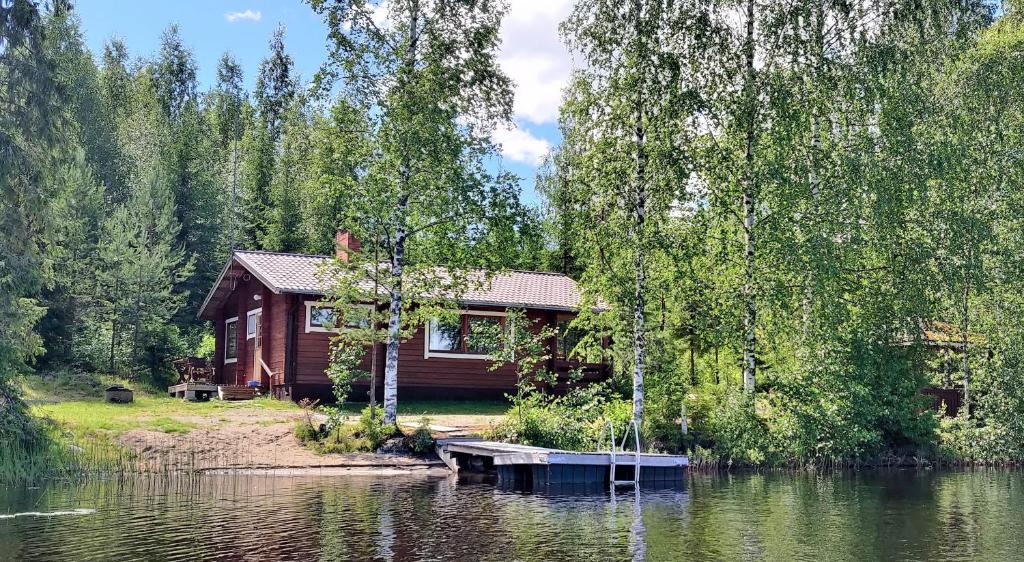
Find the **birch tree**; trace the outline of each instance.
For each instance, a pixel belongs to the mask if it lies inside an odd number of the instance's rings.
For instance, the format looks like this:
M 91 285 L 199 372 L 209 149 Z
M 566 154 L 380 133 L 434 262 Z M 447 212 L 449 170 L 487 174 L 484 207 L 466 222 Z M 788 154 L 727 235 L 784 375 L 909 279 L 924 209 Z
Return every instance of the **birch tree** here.
M 576 71 L 561 112 L 566 141 L 559 158 L 587 227 L 582 229 L 583 245 L 591 248 L 584 279 L 595 290 L 619 305 L 623 331 L 629 335 L 633 406 L 633 419 L 639 426 L 644 418 L 644 380 L 648 365 L 648 317 L 651 259 L 672 244 L 663 234 L 672 209 L 685 199 L 688 167 L 683 121 L 692 113 L 693 97 L 687 84 L 680 82 L 682 61 L 665 47 L 692 24 L 674 2 L 632 0 L 625 4 L 604 0 L 588 0 L 579 3 L 561 29 L 569 46 L 583 57 L 583 68 Z
M 499 26 L 506 9 L 504 2 L 493 0 L 397 0 L 375 3 L 364 0 L 310 0 L 310 4 L 329 26 L 330 58 L 316 79 L 319 84 L 341 83 L 341 92 L 368 116 L 367 134 L 372 144 L 371 154 L 346 205 L 343 219 L 359 237 L 366 241 L 362 254 L 377 253 L 386 264 L 386 274 L 374 278 L 387 300 L 386 359 L 384 373 L 384 423 L 394 423 L 397 414 L 398 354 L 412 298 L 408 292 L 410 276 L 424 278 L 434 265 L 443 264 L 450 268 L 487 255 L 487 251 L 470 252 L 492 214 L 515 205 L 519 194 L 508 177 L 489 175 L 483 164 L 495 152 L 488 135 L 494 126 L 509 121 L 512 97 L 510 81 L 499 69 L 496 59 Z

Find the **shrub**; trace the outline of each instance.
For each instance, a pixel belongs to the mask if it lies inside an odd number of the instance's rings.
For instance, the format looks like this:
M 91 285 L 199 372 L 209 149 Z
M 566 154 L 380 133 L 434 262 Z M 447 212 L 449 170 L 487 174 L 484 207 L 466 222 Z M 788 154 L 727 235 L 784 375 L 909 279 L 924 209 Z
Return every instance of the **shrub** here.
M 568 450 L 593 450 L 599 447 L 608 448 L 605 426 L 610 420 L 616 427 L 616 435 L 619 441 L 630 418 L 631 410 L 630 404 L 604 386 L 596 384 L 570 390 L 561 398 L 535 392 L 528 394 L 508 411 L 506 420 L 493 429 L 488 435 L 492 439 L 529 445 Z
M 315 428 L 305 421 L 297 421 L 293 431 L 295 436 L 301 443 L 306 444 L 318 441 L 319 436 Z
M 435 442 L 432 436 L 429 428 L 430 422 L 429 418 L 425 417 L 421 419 L 419 424 L 412 435 L 407 440 L 409 449 L 419 454 L 425 454 L 434 450 Z
M 196 356 L 206 359 L 211 362 L 213 362 L 215 354 L 215 339 L 213 334 L 209 333 L 203 333 L 199 342 L 194 352 Z
M 380 448 L 386 440 L 393 436 L 397 433 L 396 425 L 383 423 L 383 408 L 376 406 L 375 411 L 371 411 L 371 407 L 367 406 L 362 411 L 359 421 L 359 436 L 368 442 L 370 450 L 374 451 Z

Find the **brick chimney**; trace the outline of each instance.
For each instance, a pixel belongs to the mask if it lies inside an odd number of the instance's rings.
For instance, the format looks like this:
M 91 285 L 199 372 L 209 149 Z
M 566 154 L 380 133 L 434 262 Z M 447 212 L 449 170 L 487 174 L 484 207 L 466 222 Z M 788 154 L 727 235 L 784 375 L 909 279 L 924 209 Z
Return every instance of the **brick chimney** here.
M 360 242 L 353 234 L 346 230 L 342 229 L 338 229 L 336 233 L 336 257 L 343 262 L 349 262 L 349 253 L 359 251 L 360 247 Z

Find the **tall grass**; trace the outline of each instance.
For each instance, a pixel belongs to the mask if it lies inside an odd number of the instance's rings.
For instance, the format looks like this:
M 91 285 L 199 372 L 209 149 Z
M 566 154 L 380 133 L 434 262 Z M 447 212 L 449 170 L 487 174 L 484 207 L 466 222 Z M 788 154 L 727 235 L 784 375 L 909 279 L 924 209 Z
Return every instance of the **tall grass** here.
M 132 470 L 137 465 L 136 456 L 132 451 L 108 441 L 90 439 L 77 444 L 68 440 L 52 429 L 46 429 L 36 438 L 26 442 L 12 439 L 0 441 L 0 483 L 11 483 L 15 482 L 31 484 L 45 479 L 85 477 L 92 474 L 105 473 L 124 473 Z

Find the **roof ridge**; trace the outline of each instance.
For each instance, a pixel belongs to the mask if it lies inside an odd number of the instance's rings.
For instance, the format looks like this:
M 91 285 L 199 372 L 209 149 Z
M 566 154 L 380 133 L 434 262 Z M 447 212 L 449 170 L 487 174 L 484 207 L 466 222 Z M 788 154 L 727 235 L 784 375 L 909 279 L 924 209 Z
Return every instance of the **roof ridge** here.
M 540 271 L 532 270 L 512 269 L 506 270 L 506 271 L 518 273 L 523 273 L 543 275 L 559 277 L 564 277 L 572 280 L 572 277 L 566 274 L 558 272 Z M 501 270 L 497 271 L 500 272 Z
M 314 258 L 329 259 L 330 256 L 314 254 L 309 254 L 290 252 L 280 252 L 260 250 L 234 250 L 233 253 L 244 253 L 266 255 L 291 256 L 298 257 L 307 257 Z

